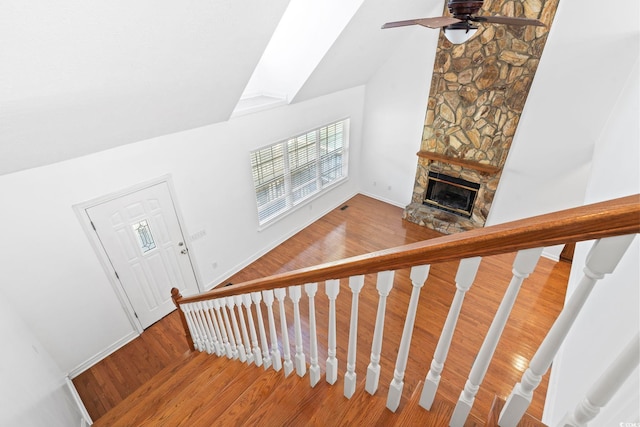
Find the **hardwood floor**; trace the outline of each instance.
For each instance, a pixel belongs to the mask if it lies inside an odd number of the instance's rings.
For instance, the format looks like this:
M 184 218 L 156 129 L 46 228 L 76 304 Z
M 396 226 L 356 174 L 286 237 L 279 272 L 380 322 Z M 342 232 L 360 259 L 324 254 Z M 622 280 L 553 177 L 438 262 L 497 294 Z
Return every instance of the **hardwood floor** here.
M 439 236 L 438 232 L 401 220 L 402 209 L 359 195 L 346 203 L 345 207 L 336 209 L 224 282 L 234 283 Z M 506 398 L 514 384 L 519 381 L 530 359 L 562 307 L 570 265 L 542 258 L 535 272 L 525 281 L 472 410 L 472 415 L 480 419 L 486 419 L 495 397 Z M 175 311 L 145 331 L 141 336 L 73 380 L 92 419 L 97 420 L 140 387 L 150 378 L 181 360 L 191 358 Z M 512 254 L 484 258 L 475 282 L 465 299 L 438 393 L 441 398 L 454 402 L 458 399 L 475 357 L 511 277 Z M 458 263 L 441 263 L 431 266 L 430 275 L 421 293 L 418 314 L 405 376 L 404 401 L 414 393 L 426 374 L 455 289 L 454 277 Z M 381 360 L 382 371 L 377 396 L 385 396 L 391 380 L 411 287 L 407 269 L 396 272 L 393 290 L 388 299 L 384 341 Z M 375 289 L 375 275 L 367 275 L 360 300 L 357 361 L 358 393 L 363 386 L 360 382 L 366 376 L 378 298 Z M 339 383 L 345 371 L 351 295 L 346 281 L 342 281 L 337 307 Z M 325 368 L 327 335 L 326 298 L 323 287 L 319 286 L 316 304 L 318 311 L 318 338 L 321 369 Z M 548 375 L 536 391 L 529 413 L 536 418 L 541 418 Z M 303 297 L 300 306 L 304 329 L 307 317 L 307 300 Z M 346 405 L 339 385 L 334 388 L 335 402 Z M 225 385 L 216 381 L 209 392 L 218 394 Z M 308 392 L 304 400 L 312 405 L 319 398 Z M 289 335 L 293 339 L 292 314 L 289 307 L 287 313 L 290 328 Z M 280 387 L 295 387 L 285 383 L 299 380 L 289 376 Z M 231 371 L 241 362 L 225 361 Z M 295 395 L 295 406 L 302 396 Z

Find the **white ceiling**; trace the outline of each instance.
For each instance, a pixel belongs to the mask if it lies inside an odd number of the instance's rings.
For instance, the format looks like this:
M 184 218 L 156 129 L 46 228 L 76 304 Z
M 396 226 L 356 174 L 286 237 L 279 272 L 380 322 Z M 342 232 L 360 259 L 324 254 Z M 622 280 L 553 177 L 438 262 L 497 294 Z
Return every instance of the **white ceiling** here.
M 170 0 L 94 0 L 72 0 L 40 1 L 0 0 L 0 174 L 15 172 L 166 134 L 228 120 L 237 104 L 288 4 L 288 0 L 205 0 L 174 1 Z M 379 26 L 391 19 L 441 13 L 442 0 L 409 0 L 401 2 L 366 0 L 302 88 L 296 101 L 363 84 L 390 55 L 393 49 L 408 33 L 400 31 L 382 33 Z
M 288 0 L 186 0 L 182 1 L 166 0 L 76 0 L 36 1 L 0 0 L 0 174 L 15 172 L 170 133 L 228 120 L 241 96 L 288 4 Z M 638 0 L 622 0 L 613 7 L 605 7 L 597 0 L 572 1 L 560 0 L 560 5 L 533 89 L 541 93 L 530 98 L 524 111 L 547 111 L 550 119 L 580 121 L 571 114 L 571 108 L 590 117 L 607 113 L 599 110 L 580 111 L 581 99 L 549 100 L 547 94 L 563 93 L 563 88 L 554 88 L 554 73 L 572 73 L 598 96 L 605 95 L 618 74 L 609 72 L 618 62 L 623 68 L 632 65 L 638 49 Z M 411 33 L 402 29 L 380 31 L 380 25 L 388 21 L 440 15 L 445 0 L 365 0 L 300 89 L 292 102 L 297 102 L 366 83 Z M 564 65 L 561 70 L 544 63 L 550 59 Z M 588 72 L 581 76 L 584 58 L 590 58 Z M 599 51 L 606 52 L 605 60 L 598 59 Z M 591 78 L 602 74 L 602 82 Z M 565 90 L 566 97 L 578 95 Z M 563 111 L 554 110 L 562 104 Z
M 0 5 L 0 137 L 0 174 L 49 163 L 169 133 L 227 120 L 232 112 L 287 5 L 288 0 L 186 0 L 182 1 L 162 0 L 71 0 L 39 1 L 1 0 Z

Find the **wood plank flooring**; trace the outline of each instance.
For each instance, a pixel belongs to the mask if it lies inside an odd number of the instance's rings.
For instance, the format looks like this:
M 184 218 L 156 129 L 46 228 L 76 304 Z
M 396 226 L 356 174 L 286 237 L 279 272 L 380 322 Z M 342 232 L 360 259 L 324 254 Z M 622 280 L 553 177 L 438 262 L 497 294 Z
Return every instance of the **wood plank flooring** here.
M 246 280 L 440 236 L 435 231 L 401 220 L 402 209 L 364 196 L 358 195 L 327 215 L 224 282 L 239 283 Z M 496 396 L 506 398 L 514 384 L 519 381 L 531 358 L 562 306 L 570 265 L 563 262 L 558 263 L 542 258 L 534 273 L 525 281 L 472 410 L 472 416 L 485 420 Z M 73 380 L 91 417 L 96 421 L 152 377 L 181 359 L 190 358 L 178 318 L 174 312 L 145 331 L 141 336 Z M 476 281 L 466 296 L 438 393 L 440 398 L 455 402 L 463 387 L 473 361 L 511 277 L 513 254 L 483 258 Z M 402 407 L 418 388 L 427 371 L 455 289 L 454 278 L 458 263 L 442 263 L 431 266 L 429 279 L 423 288 L 405 378 Z M 411 287 L 407 269 L 396 272 L 394 288 L 388 298 L 380 387 L 376 397 L 385 396 L 391 380 Z M 341 380 L 345 370 L 351 294 L 346 281 L 342 281 L 337 307 L 339 386 L 329 388 L 335 405 L 341 406 L 345 420 L 364 411 L 349 412 L 349 406 L 366 410 L 367 404 L 359 395 L 362 383 L 348 404 L 342 395 Z M 367 275 L 360 300 L 358 349 L 356 371 L 359 381 L 365 378 L 369 356 L 378 298 L 375 289 L 375 275 Z M 321 283 L 316 299 L 321 367 L 324 373 L 327 337 L 326 297 Z M 318 394 L 297 392 L 295 402 L 301 414 L 309 413 L 315 405 L 331 405 L 326 399 L 319 401 Z M 535 418 L 541 418 L 548 377 L 544 377 L 529 412 Z M 214 381 L 208 393 L 220 396 L 225 385 Z M 308 304 L 305 296 L 300 303 L 304 329 L 306 325 Z M 291 310 L 287 308 L 292 355 L 294 350 Z M 280 386 L 294 388 L 286 383 L 297 379 L 289 377 Z M 280 336 L 278 313 L 276 309 L 277 330 Z M 241 362 L 231 361 L 226 369 Z M 306 350 L 309 336 L 304 336 Z M 299 406 L 301 398 L 307 405 Z M 293 404 L 285 400 L 281 405 Z

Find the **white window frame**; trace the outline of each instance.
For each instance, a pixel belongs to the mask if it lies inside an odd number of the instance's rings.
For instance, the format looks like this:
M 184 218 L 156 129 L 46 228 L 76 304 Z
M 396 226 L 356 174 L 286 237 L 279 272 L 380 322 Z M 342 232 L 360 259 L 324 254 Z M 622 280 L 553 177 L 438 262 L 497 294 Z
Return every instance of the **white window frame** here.
M 348 179 L 348 161 L 350 118 L 338 120 L 267 146 L 251 151 L 250 156 L 251 173 L 254 186 L 258 223 L 258 229 L 260 230 L 282 218 L 295 210 L 328 191 L 332 188 Z M 272 199 L 262 206 L 259 205 L 260 195 L 260 189 L 265 183 L 256 181 L 255 165 L 259 165 L 254 158 L 254 154 L 273 147 L 281 146 L 283 169 L 282 175 L 278 174 L 283 180 L 284 190 L 283 194 Z M 315 164 L 315 179 L 304 182 L 297 187 L 293 188 L 289 151 L 289 143 L 303 137 L 308 139 L 310 134 L 314 134 L 316 154 L 313 162 L 304 163 L 304 166 Z M 342 124 L 342 145 L 339 152 L 340 164 L 340 176 L 323 184 L 322 163 L 322 156 L 320 132 L 337 124 Z M 275 205 L 284 202 L 284 207 L 262 218 L 261 212 L 267 211 Z M 300 197 L 296 198 L 295 192 L 303 189 L 311 184 L 315 187 L 311 192 Z

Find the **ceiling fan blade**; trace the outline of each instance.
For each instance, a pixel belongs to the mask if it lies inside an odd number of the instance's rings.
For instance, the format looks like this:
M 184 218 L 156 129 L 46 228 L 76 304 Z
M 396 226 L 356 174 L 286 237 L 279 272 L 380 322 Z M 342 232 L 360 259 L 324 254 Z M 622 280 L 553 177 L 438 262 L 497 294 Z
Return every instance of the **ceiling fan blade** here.
M 474 22 L 483 22 L 510 25 L 529 26 L 527 25 L 536 26 L 545 26 L 545 24 L 540 21 L 536 19 L 524 18 L 508 17 L 500 16 L 471 16 L 470 20 Z
M 386 23 L 381 27 L 384 29 L 391 28 L 414 25 L 420 25 L 426 27 L 435 29 L 447 26 L 455 23 L 462 22 L 460 19 L 450 17 L 441 17 L 425 18 L 400 21 Z

